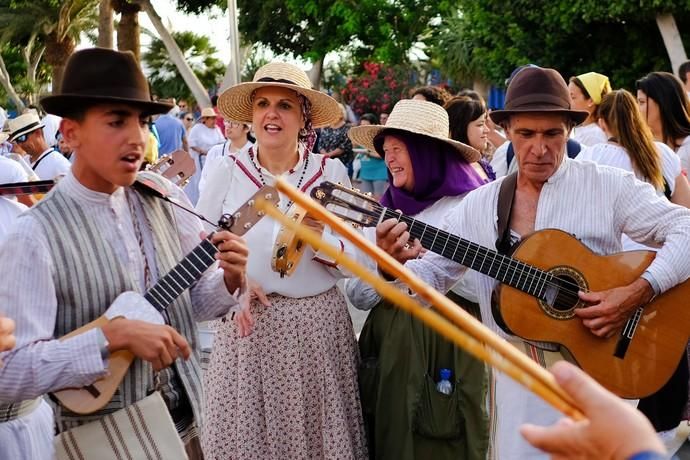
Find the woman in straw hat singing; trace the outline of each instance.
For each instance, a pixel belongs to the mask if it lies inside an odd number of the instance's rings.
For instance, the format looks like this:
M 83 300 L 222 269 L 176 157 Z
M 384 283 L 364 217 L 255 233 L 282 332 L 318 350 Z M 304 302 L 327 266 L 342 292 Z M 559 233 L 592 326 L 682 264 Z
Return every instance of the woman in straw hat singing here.
M 202 434 L 207 450 L 216 458 L 324 458 L 359 459 L 367 456 L 357 383 L 358 357 L 355 338 L 345 299 L 336 286 L 337 279 L 349 276 L 328 257 L 307 248 L 292 276 L 283 278 L 271 270 L 272 247 L 279 230 L 279 223 L 264 218 L 245 236 L 249 247 L 248 276 L 259 285 L 253 288 L 256 299 L 247 310 L 238 312 L 233 321 L 218 322 L 214 348 L 206 380 L 208 417 Z M 235 209 L 265 184 L 272 184 L 278 175 L 305 193 L 324 180 L 350 185 L 346 169 L 341 162 L 311 152 L 315 136 L 313 128 L 332 124 L 341 112 L 337 101 L 313 89 L 305 72 L 292 65 L 276 62 L 260 67 L 251 83 L 238 84 L 219 95 L 219 109 L 225 118 L 253 124 L 257 142 L 253 148 L 225 158 L 209 175 L 197 209 L 212 220 Z M 340 239 L 322 224 L 306 218 L 311 227 L 322 234 L 325 241 L 354 256 L 356 251 L 348 241 Z M 280 208 L 285 212 L 291 204 L 286 197 L 281 197 Z
M 356 308 L 371 310 L 361 334 L 359 343 L 362 365 L 360 369 L 361 397 L 372 459 L 481 459 L 485 458 L 488 444 L 488 418 L 485 407 L 487 377 L 484 365 L 450 343 L 407 313 L 382 300 L 374 290 L 358 279 L 349 279 L 346 285 L 347 294 Z M 388 167 L 389 187 L 380 202 L 385 206 L 397 210 L 431 226 L 440 226 L 444 218 L 463 198 L 466 193 L 486 183 L 471 164 L 480 158 L 479 152 L 465 144 L 449 139 L 448 115 L 442 107 L 431 102 L 404 99 L 396 104 L 385 126 L 377 125 L 354 127 L 350 132 L 353 143 L 378 152 Z M 478 316 L 478 305 L 450 293 L 452 299 Z M 410 257 L 418 256 L 423 250 L 419 241 L 409 242 Z M 442 373 L 451 384 L 444 395 L 436 387 Z M 375 241 L 374 228 L 364 230 Z

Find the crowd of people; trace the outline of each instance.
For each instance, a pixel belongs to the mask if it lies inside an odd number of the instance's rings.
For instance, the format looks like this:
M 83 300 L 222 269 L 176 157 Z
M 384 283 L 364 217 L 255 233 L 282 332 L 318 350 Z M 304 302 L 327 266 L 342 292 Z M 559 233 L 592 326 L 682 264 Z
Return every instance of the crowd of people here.
M 1 136 L 0 185 L 54 180 L 51 192 L 0 196 L 0 264 L 6 276 L 0 287 L 0 459 L 99 458 L 112 451 L 115 458 L 138 458 L 139 452 L 179 447 L 178 458 L 471 459 L 581 458 L 662 459 L 680 421 L 689 419 L 688 356 L 683 355 L 672 378 L 658 392 L 633 403 L 617 398 L 565 359 L 557 344 L 529 342 L 507 332 L 493 315 L 492 294 L 499 281 L 461 265 L 434 247 L 435 238 L 413 238 L 407 221 L 433 226 L 505 255 L 536 230 L 557 228 L 575 236 L 595 253 L 604 255 L 631 249 L 655 250 L 657 255 L 639 278 L 604 291 L 578 292 L 583 307 L 574 312 L 591 335 L 610 338 L 636 309 L 690 277 L 690 186 L 686 177 L 690 161 L 690 65 L 682 66 L 680 76 L 655 71 L 638 80 L 634 93 L 613 87 L 606 76 L 593 71 L 565 79 L 555 70 L 526 64 L 508 79 L 505 108 L 489 111 L 481 95 L 468 89 L 455 96 L 434 86 L 419 87 L 384 114 L 359 114 L 313 86 L 305 72 L 290 63 L 274 62 L 259 68 L 252 81 L 226 88 L 196 115 L 186 100 L 152 99 L 146 79 L 131 54 L 95 48 L 76 51 L 67 62 L 62 87 L 42 99 L 39 108 L 7 120 Z M 492 369 L 380 295 L 325 254 L 309 246 L 288 277 L 274 270 L 275 243 L 282 225 L 262 218 L 240 238 L 222 223 L 261 189 L 280 177 L 307 195 L 325 180 L 361 190 L 398 215 L 361 230 L 364 236 L 540 365 L 547 367 L 586 419 L 571 421 L 511 378 Z M 109 400 L 91 411 L 77 410 L 63 399 L 64 389 L 83 388 L 81 399 L 98 398 L 124 352 L 133 358 Z M 394 284 L 399 282 L 324 223 L 308 215 L 301 221 L 324 240 Z M 176 185 L 145 167 L 180 150 L 188 152 L 196 168 L 188 183 Z M 360 335 L 355 333 L 347 303 L 369 313 Z M 199 328 L 215 334 L 208 366 L 202 366 L 205 344 Z M 296 205 L 280 193 L 277 208 L 291 214 Z M 174 440 L 159 438 L 168 425 Z M 135 434 L 120 429 L 128 419 Z

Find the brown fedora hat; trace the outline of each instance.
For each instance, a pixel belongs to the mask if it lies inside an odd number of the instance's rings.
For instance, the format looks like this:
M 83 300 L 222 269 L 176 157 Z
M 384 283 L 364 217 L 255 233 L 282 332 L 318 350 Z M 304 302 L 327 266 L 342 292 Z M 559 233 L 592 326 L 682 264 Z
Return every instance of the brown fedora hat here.
M 490 112 L 490 117 L 495 123 L 500 124 L 506 120 L 510 115 L 518 113 L 539 112 L 561 113 L 569 117 L 576 124 L 582 123 L 589 115 L 588 111 L 571 110 L 571 102 L 567 84 L 561 75 L 554 69 L 535 67 L 522 68 L 512 79 L 507 90 L 505 102 L 505 109 Z
M 121 52 L 103 48 L 91 48 L 78 51 L 71 55 L 66 64 L 61 88 L 56 94 L 42 98 L 40 102 L 46 112 L 60 116 L 68 115 L 73 109 L 100 103 L 122 103 L 139 107 L 146 115 L 166 113 L 172 108 L 172 104 L 151 101 L 148 83 L 136 60 L 131 52 Z

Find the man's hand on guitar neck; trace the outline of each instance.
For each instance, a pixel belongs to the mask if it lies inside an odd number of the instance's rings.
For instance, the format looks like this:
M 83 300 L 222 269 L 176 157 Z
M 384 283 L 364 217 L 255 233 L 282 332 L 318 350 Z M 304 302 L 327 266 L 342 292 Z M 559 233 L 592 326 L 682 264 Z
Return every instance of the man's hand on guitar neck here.
M 579 292 L 580 299 L 590 306 L 576 309 L 576 313 L 583 321 L 583 325 L 589 329 L 595 335 L 601 337 L 611 337 L 623 326 L 635 309 L 649 302 L 654 296 L 654 290 L 647 280 L 640 278 L 629 285 L 598 292 Z
M 168 367 L 179 357 L 188 359 L 191 352 L 190 346 L 186 339 L 170 326 L 154 324 L 143 321 L 127 319 L 123 317 L 118 317 L 110 321 L 101 328 L 108 342 L 108 352 L 113 353 L 120 350 L 128 350 L 138 358 L 150 362 L 155 371 Z

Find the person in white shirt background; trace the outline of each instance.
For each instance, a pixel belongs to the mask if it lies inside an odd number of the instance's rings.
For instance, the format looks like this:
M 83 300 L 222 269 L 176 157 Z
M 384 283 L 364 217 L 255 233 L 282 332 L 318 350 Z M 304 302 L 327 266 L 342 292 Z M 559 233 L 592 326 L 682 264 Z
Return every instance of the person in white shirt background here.
M 216 145 L 210 148 L 206 156 L 206 161 L 201 173 L 201 177 L 199 183 L 199 195 L 203 192 L 206 180 L 210 171 L 216 167 L 219 159 L 229 155 L 235 155 L 242 151 L 246 151 L 254 145 L 254 139 L 251 134 L 251 126 L 250 124 L 229 120 L 225 120 L 225 142 Z
M 366 452 L 362 416 L 358 396 L 356 339 L 345 299 L 335 283 L 340 279 L 351 276 L 326 256 L 307 247 L 292 276 L 282 277 L 271 269 L 273 246 L 281 226 L 271 219 L 262 219 L 245 237 L 250 250 L 247 275 L 257 284 L 254 291 L 259 299 L 235 316 L 234 321 L 217 322 L 211 361 L 205 377 L 207 423 L 201 434 L 205 447 L 218 458 L 323 458 L 326 454 L 345 459 L 364 459 Z M 311 152 L 315 136 L 314 127 L 328 126 L 341 116 L 341 108 L 331 97 L 312 89 L 306 73 L 294 65 L 276 62 L 260 67 L 252 82 L 232 86 L 220 95 L 218 107 L 225 118 L 252 125 L 257 139 L 255 147 L 237 154 L 235 161 L 227 156 L 210 172 L 196 210 L 211 220 L 234 210 L 265 184 L 271 185 L 279 176 L 306 193 L 325 180 L 351 186 L 347 171 L 341 161 Z M 357 252 L 352 244 L 339 238 L 321 223 L 307 217 L 302 221 L 321 234 L 324 241 L 355 257 Z M 279 206 L 284 213 L 292 204 L 282 194 Z
M 597 123 L 598 115 L 598 109 L 603 97 L 612 90 L 607 76 L 594 72 L 588 72 L 571 78 L 568 86 L 572 103 L 574 109 L 587 111 L 589 115 L 583 123 L 574 128 L 574 139 L 585 146 L 591 146 L 600 143 L 606 142 L 606 136 Z
M 15 145 L 20 147 L 29 157 L 32 168 L 41 180 L 49 180 L 65 174 L 70 170 L 71 166 L 70 162 L 61 154 L 48 144 L 44 136 L 43 131 L 44 126 L 36 113 L 31 111 L 9 120 L 10 135 L 8 140 Z
M 201 176 L 206 160 L 206 156 L 210 148 L 225 141 L 225 137 L 216 124 L 216 116 L 215 111 L 211 108 L 204 108 L 197 123 L 189 130 L 188 141 L 190 155 L 194 158 L 197 169 L 184 190 L 191 201 L 195 206 L 199 198 L 199 184 Z
M 664 72 L 652 72 L 636 82 L 637 98 L 640 109 L 656 140 L 662 142 L 676 152 L 680 158 L 683 171 L 687 174 L 690 170 L 690 114 L 689 99 L 680 81 L 674 75 Z
M 666 196 L 671 202 L 690 208 L 690 187 L 686 178 L 682 173 L 679 158 L 669 147 L 660 142 L 654 142 L 653 135 L 642 117 L 634 96 L 626 90 L 614 90 L 605 96 L 599 108 L 599 124 L 610 141 L 586 149 L 577 157 L 578 161 L 588 160 L 632 172 L 638 179 L 650 183 L 656 190 L 658 196 Z M 653 394 L 640 400 L 637 408 L 647 416 L 666 443 L 668 450 L 672 449 L 677 428 L 683 416 L 688 394 L 688 361 L 684 355 L 680 364 L 673 375 L 661 389 Z M 655 248 L 636 243 L 624 234 L 622 242 L 624 250 L 655 250 Z

